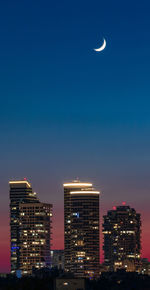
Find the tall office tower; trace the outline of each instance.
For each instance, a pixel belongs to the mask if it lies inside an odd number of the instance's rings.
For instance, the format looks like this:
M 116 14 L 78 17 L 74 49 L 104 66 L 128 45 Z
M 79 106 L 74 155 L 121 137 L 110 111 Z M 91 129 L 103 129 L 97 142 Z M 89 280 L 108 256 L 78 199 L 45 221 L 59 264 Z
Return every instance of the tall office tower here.
M 103 226 L 104 242 L 104 254 L 105 264 L 109 266 L 110 270 L 115 270 L 118 268 L 126 268 L 127 271 L 133 270 L 140 259 L 141 244 L 140 240 L 141 230 L 141 225 L 140 214 L 136 213 L 135 209 L 128 207 L 130 206 L 120 206 L 116 207 L 112 210 L 108 211 L 107 215 L 103 216 L 104 222 Z
M 64 183 L 64 224 L 65 236 L 64 234 L 65 242 L 65 270 L 72 272 L 78 277 L 97 277 L 99 273 L 99 195 L 100 191 L 95 191 L 91 183 L 83 183 L 77 180 L 70 183 Z
M 50 253 L 51 227 L 52 205 L 44 203 L 23 203 L 19 205 L 20 212 L 20 252 L 20 269 L 23 274 L 32 274 L 33 269 L 38 269 L 44 267 L 49 267 L 50 269 L 51 264 Z
M 31 184 L 25 179 L 20 181 L 9 181 L 10 189 L 10 220 L 11 242 L 11 273 L 16 274 L 18 270 L 22 270 L 22 274 L 30 274 L 32 267 L 39 268 L 50 265 L 50 224 L 51 220 L 50 218 L 52 214 L 51 211 L 52 206 L 44 203 L 40 203 L 36 195 L 32 190 Z
M 38 200 L 36 196 L 36 193 L 33 193 L 32 188 L 30 183 L 25 179 L 26 180 L 15 181 L 11 181 L 9 182 L 10 188 L 10 229 L 11 249 L 11 273 L 16 273 L 17 270 L 20 269 L 20 231 L 19 208 L 19 204 L 22 202 L 27 202 L 29 203 L 34 202 L 38 202 Z

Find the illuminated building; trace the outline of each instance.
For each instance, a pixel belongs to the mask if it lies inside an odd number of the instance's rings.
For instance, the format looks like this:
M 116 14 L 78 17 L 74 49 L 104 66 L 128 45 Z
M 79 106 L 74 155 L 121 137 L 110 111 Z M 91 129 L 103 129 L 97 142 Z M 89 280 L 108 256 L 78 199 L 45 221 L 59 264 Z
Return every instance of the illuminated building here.
M 22 235 L 22 230 L 27 230 L 22 227 L 27 227 L 28 228 L 31 222 L 30 212 L 29 211 L 28 219 L 26 219 L 26 226 L 25 224 L 21 224 L 21 218 L 24 216 L 21 216 L 21 212 L 20 212 L 22 209 L 21 205 L 23 204 L 27 207 L 31 205 L 32 204 L 33 209 L 35 203 L 39 208 L 44 204 L 41 204 L 36 196 L 36 193 L 32 191 L 32 188 L 30 183 L 25 179 L 23 180 L 18 180 L 20 181 L 12 180 L 14 181 L 9 181 L 10 191 L 10 226 L 11 258 L 10 256 L 11 262 L 11 273 L 16 274 L 19 269 L 19 272 L 21 268 L 22 258 L 21 256 L 23 244 Z M 51 218 L 48 215 L 47 219 Z M 36 217 L 33 219 L 36 221 Z M 49 252 L 50 250 L 50 245 L 49 247 Z M 34 263 L 31 265 L 34 266 Z M 32 214 L 32 209 L 31 212 Z
M 104 248 L 104 253 L 105 265 L 109 266 L 110 270 L 115 270 L 118 268 L 124 268 L 128 271 L 135 269 L 137 264 L 139 263 L 141 251 L 141 243 L 140 239 L 141 233 L 141 225 L 140 214 L 136 213 L 135 209 L 128 207 L 130 206 L 117 206 L 112 210 L 108 211 L 107 215 L 103 217 L 104 221 L 103 225 L 104 243 L 103 250 Z
M 10 236 L 11 242 L 11 273 L 16 273 L 16 271 L 20 269 L 20 228 L 19 222 L 20 224 L 19 213 L 19 206 L 20 202 L 24 202 L 28 203 L 35 202 L 39 202 L 36 196 L 36 193 L 33 193 L 32 188 L 30 183 L 25 179 L 26 180 L 15 181 L 11 181 L 9 182 L 10 190 L 10 232 L 11 238 Z
M 149 275 L 150 277 L 150 263 L 147 258 L 142 258 L 141 261 L 140 269 L 140 273 L 144 275 Z
M 20 250 L 20 269 L 23 274 L 32 274 L 32 270 L 41 268 L 46 267 L 50 268 L 51 264 L 50 253 L 51 223 L 52 209 L 52 205 L 44 203 L 21 203 L 19 207 L 20 211 L 20 245 L 21 243 Z
M 51 253 L 51 266 L 55 268 L 55 267 L 60 270 L 64 270 L 64 250 L 52 250 Z
M 64 228 L 65 232 L 64 236 L 65 248 L 65 270 L 74 273 L 78 277 L 97 277 L 99 272 L 99 192 L 94 190 L 91 183 L 82 183 L 77 180 L 71 183 L 64 183 Z

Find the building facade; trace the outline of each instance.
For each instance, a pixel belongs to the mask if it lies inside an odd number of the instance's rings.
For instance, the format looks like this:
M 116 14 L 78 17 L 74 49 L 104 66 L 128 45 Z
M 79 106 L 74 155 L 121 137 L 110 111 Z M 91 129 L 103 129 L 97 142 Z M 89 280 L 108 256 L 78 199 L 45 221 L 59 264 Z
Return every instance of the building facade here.
M 36 196 L 36 194 L 32 190 L 31 184 L 26 180 L 22 180 L 18 181 L 11 181 L 9 182 L 10 190 L 10 240 L 11 246 L 10 244 L 11 250 L 11 273 L 16 273 L 16 271 L 20 269 L 20 221 L 19 208 L 19 204 L 24 202 L 28 203 L 39 202 L 39 201 Z
M 118 206 L 111 210 L 103 217 L 104 221 L 103 225 L 104 243 L 103 250 L 104 248 L 104 255 L 105 265 L 109 266 L 109 270 L 115 270 L 119 268 L 124 268 L 128 271 L 136 270 L 136 266 L 137 266 L 140 260 L 141 252 L 141 239 L 140 241 L 141 233 L 141 223 L 140 214 L 136 213 L 135 209 L 131 208 L 128 206 L 122 205 L 124 206 Z
M 18 181 L 14 180 L 9 182 L 10 190 L 10 228 L 11 264 L 11 273 L 16 275 L 19 270 L 24 274 L 31 274 L 31 268 L 37 266 L 36 262 L 41 263 L 40 266 L 42 267 L 44 260 L 46 254 L 49 261 L 50 257 L 50 237 L 48 238 L 49 233 L 50 235 L 51 210 L 52 206 L 48 204 L 44 204 L 40 202 L 36 195 L 32 190 L 31 184 L 25 179 Z M 37 239 L 41 240 L 46 241 L 47 248 L 42 247 L 42 244 L 39 244 L 39 248 L 41 245 L 41 251 L 40 255 L 37 259 L 38 261 L 32 258 L 31 258 L 35 251 L 33 250 L 37 247 L 32 247 L 33 243 L 37 243 Z M 25 263 L 24 259 L 28 260 L 30 256 L 31 263 L 29 271 L 27 271 L 27 267 L 25 267 L 27 260 Z M 40 224 L 40 230 L 43 230 L 43 232 L 38 231 L 39 229 L 38 224 Z M 33 232 L 36 228 L 35 234 Z M 39 260 L 41 256 L 41 262 Z M 48 211 L 48 214 L 45 212 Z M 40 248 L 38 253 L 39 255 Z
M 146 258 L 142 258 L 141 261 L 139 269 L 139 272 L 144 275 L 149 275 L 150 277 L 150 263 L 148 259 Z
M 65 232 L 64 237 L 65 241 L 65 270 L 74 273 L 75 276 L 80 277 L 97 277 L 99 273 L 99 196 L 100 192 L 93 189 L 92 183 L 85 183 L 77 181 L 70 183 L 64 183 L 64 228 Z
M 20 242 L 21 246 L 20 247 L 20 269 L 23 274 L 32 274 L 33 269 L 38 269 L 46 267 L 50 268 L 51 266 L 50 250 L 51 230 L 52 205 L 44 203 L 21 203 L 19 209 L 20 207 Z

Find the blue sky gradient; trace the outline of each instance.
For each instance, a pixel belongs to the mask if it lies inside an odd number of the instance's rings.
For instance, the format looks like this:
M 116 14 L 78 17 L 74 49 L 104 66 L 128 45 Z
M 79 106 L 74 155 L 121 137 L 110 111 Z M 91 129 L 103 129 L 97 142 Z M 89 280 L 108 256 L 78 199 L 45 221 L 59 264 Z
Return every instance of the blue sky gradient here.
M 8 215 L 8 179 L 13 178 L 21 178 L 25 176 L 32 182 L 35 190 L 41 193 L 40 198 L 49 202 L 53 202 L 57 213 L 60 207 L 63 215 L 63 197 L 62 182 L 78 177 L 84 181 L 93 181 L 102 192 L 102 213 L 115 204 L 125 200 L 144 214 L 148 209 L 150 185 L 150 75 L 150 20 L 149 15 L 150 5 L 148 1 L 63 1 L 7 1 L 1 1 L 0 18 L 0 131 L 1 136 L 0 149 L 1 170 L 0 177 L 2 202 L 0 206 L 4 217 Z M 104 37 L 107 42 L 106 48 L 102 53 L 97 53 L 92 50 L 102 44 Z M 57 221 L 58 227 L 62 226 L 61 222 Z

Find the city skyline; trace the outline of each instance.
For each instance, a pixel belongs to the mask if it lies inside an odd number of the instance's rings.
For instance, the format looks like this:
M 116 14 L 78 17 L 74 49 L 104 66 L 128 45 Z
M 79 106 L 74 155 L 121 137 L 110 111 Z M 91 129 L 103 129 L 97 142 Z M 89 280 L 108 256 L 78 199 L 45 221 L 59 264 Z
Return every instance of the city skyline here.
M 142 256 L 150 258 L 149 244 L 150 240 L 150 213 L 149 209 L 150 199 L 150 134 L 150 92 L 149 75 L 150 59 L 149 55 L 150 47 L 150 36 L 149 32 L 150 22 L 149 13 L 150 3 L 139 3 L 128 0 L 124 3 L 108 0 L 106 4 L 96 0 L 92 3 L 88 0 L 72 3 L 68 0 L 64 2 L 38 1 L 8 1 L 1 2 L 0 16 L 0 76 L 1 80 L 0 91 L 0 130 L 1 134 L 0 151 L 1 168 L 0 173 L 0 272 L 10 271 L 9 260 L 9 211 L 8 180 L 27 178 L 31 181 L 34 189 L 41 199 L 54 205 L 54 217 L 53 248 L 63 248 L 63 191 L 62 184 L 77 177 L 81 180 L 92 181 L 101 192 L 101 225 L 103 216 L 110 209 L 125 202 L 141 213 L 142 225 Z M 99 53 L 93 50 L 102 44 L 105 37 L 107 44 L 105 49 Z
M 53 223 L 54 234 L 52 230 L 53 241 L 52 244 L 52 249 L 64 249 L 64 229 L 62 226 L 62 231 L 60 234 L 59 239 L 59 243 L 61 239 L 61 246 L 57 246 L 57 243 L 55 243 L 55 237 L 56 233 L 54 232 L 59 232 L 55 228 L 56 225 L 54 221 L 53 220 L 54 225 Z M 29 193 L 31 201 L 33 199 L 37 200 L 38 203 L 39 201 L 39 199 L 37 199 L 37 193 L 32 190 L 31 183 L 26 179 L 28 178 L 25 178 L 21 180 L 22 184 L 27 184 L 27 192 L 31 192 L 30 195 Z M 101 263 L 104 261 L 103 256 L 104 255 L 103 248 L 103 239 L 102 226 L 103 220 L 102 222 L 103 211 L 101 212 L 100 210 L 101 215 L 100 224 L 101 233 L 100 234 L 100 261 Z M 16 180 L 14 181 L 9 181 L 9 183 L 13 191 L 13 186 L 15 191 L 16 190 L 14 185 L 21 182 Z M 119 207 L 119 203 L 117 206 L 114 206 L 114 202 L 113 205 L 112 209 L 108 208 L 106 208 L 106 212 L 113 211 L 114 211 Z M 8 259 L 9 259 L 10 245 L 10 240 L 8 240 L 8 250 L 7 255 Z M 62 184 L 62 188 L 66 185 L 72 184 L 75 182 L 75 178 L 74 180 L 70 181 L 72 183 L 64 183 Z M 93 191 L 93 187 L 92 183 L 88 183 L 82 183 L 82 184 L 87 186 L 87 185 L 91 186 L 91 187 Z M 7 273 L 10 269 L 9 265 L 10 263 L 10 261 L 8 260 L 7 263 Z M 122 207 L 127 207 L 125 201 L 124 201 L 120 204 L 122 204 Z M 141 257 L 150 258 L 147 256 L 142 254 Z M 143 233 L 141 233 L 141 240 L 143 240 Z M 56 218 L 56 214 L 54 210 L 53 214 Z M 80 182 L 78 178 L 76 181 L 77 183 L 78 181 L 80 185 Z M 143 251 L 141 251 L 142 253 L 144 252 L 143 246 L 142 249 Z M 94 191 L 94 192 L 99 193 L 98 191 Z M 143 224 L 143 220 L 142 218 L 142 222 Z M 38 196 L 39 198 L 39 193 Z M 61 218 L 63 218 L 62 216 Z M 128 203 L 127 204 L 128 206 Z M 55 209 L 55 206 L 54 207 Z M 63 220 L 62 221 L 63 223 Z M 5 271 L 6 273 L 6 270 Z

